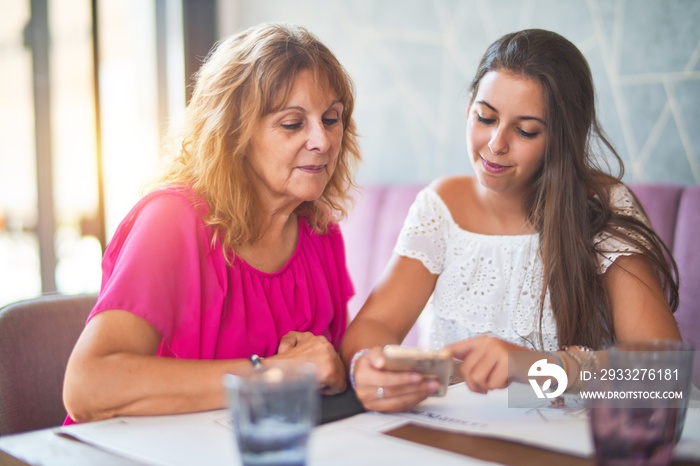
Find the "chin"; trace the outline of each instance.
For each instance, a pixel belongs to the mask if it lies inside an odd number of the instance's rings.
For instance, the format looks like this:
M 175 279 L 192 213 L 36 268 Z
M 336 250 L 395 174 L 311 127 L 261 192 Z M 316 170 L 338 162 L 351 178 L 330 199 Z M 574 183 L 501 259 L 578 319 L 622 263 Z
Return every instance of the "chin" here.
M 306 190 L 303 192 L 298 193 L 297 197 L 303 202 L 312 202 L 318 200 L 322 195 L 324 191 L 325 187 L 324 185 L 324 189 L 320 189 Z
M 323 194 L 328 184 L 330 177 L 325 176 L 316 175 L 312 177 L 300 177 L 295 179 L 287 186 L 286 191 L 289 195 L 297 199 L 301 202 L 305 202 L 314 201 L 320 198 Z
M 509 183 L 502 178 L 496 177 L 482 171 L 477 171 L 475 175 L 480 185 L 484 188 L 491 191 L 498 192 L 502 192 L 507 190 Z

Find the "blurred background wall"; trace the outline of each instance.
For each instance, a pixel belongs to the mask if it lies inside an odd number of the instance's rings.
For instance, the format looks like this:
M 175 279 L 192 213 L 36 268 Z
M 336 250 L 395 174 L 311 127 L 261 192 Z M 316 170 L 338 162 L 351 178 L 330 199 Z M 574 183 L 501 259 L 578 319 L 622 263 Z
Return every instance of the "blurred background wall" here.
M 692 0 L 357 0 L 347 2 L 266 0 L 240 0 L 237 14 L 223 15 L 221 31 L 227 33 L 264 21 L 291 21 L 306 25 L 333 48 L 356 81 L 358 98 L 358 120 L 365 157 L 361 180 L 374 183 L 424 182 L 448 173 L 469 171 L 464 142 L 466 88 L 486 47 L 503 34 L 525 28 L 542 28 L 556 31 L 574 42 L 588 59 L 597 85 L 600 120 L 626 163 L 627 180 L 692 184 L 700 181 L 700 1 Z
M 464 137 L 467 86 L 487 45 L 507 32 L 534 27 L 555 30 L 572 40 L 589 60 L 597 87 L 599 118 L 626 164 L 625 181 L 694 184 L 700 181 L 700 0 L 62 0 L 0 0 L 0 199 L 0 304 L 46 292 L 97 291 L 101 277 L 99 265 L 103 247 L 124 215 L 142 194 L 143 185 L 154 177 L 166 151 L 162 149 L 167 126 L 178 121 L 186 101 L 188 79 L 216 40 L 263 21 L 287 21 L 305 25 L 332 48 L 353 78 L 358 92 L 356 116 L 364 157 L 358 176 L 361 185 L 423 183 L 442 175 L 471 172 L 466 156 Z

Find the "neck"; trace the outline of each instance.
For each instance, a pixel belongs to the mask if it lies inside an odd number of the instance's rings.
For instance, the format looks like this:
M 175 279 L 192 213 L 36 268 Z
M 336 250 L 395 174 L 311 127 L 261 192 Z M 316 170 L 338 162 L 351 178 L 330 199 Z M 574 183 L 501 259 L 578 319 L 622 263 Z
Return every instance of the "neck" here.
M 275 244 L 279 243 L 280 238 L 285 238 L 291 232 L 295 231 L 298 224 L 297 215 L 293 212 L 289 213 L 278 213 L 261 218 L 261 227 L 262 235 L 255 243 L 262 246 L 270 243 Z
M 478 200 L 483 208 L 488 214 L 486 217 L 493 228 L 507 235 L 518 234 L 528 234 L 534 232 L 534 228 L 529 222 L 527 214 L 523 208 L 524 194 L 520 193 L 506 192 L 495 192 L 487 189 L 479 185 L 476 190 Z
M 296 214 L 269 216 L 262 222 L 262 235 L 257 241 L 239 245 L 236 249 L 236 253 L 251 266 L 261 271 L 270 273 L 278 271 L 284 266 L 295 251 L 298 239 L 298 220 Z

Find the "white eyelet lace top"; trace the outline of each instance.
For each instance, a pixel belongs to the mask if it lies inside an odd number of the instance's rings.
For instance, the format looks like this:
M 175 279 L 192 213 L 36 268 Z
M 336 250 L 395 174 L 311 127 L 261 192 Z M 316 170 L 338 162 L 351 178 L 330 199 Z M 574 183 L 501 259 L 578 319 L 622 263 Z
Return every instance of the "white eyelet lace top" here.
M 433 294 L 419 320 L 420 330 L 420 346 L 433 349 L 441 348 L 453 342 L 480 335 L 491 335 L 523 346 L 553 351 L 558 348 L 555 325 L 548 293 L 545 297 L 545 303 L 541 329 L 542 348 L 540 344 L 539 301 L 543 283 L 543 264 L 538 252 L 538 234 L 503 236 L 479 234 L 461 229 L 454 221 L 447 207 L 437 193 L 426 187 L 419 193 L 410 209 L 395 247 L 395 252 L 399 255 L 420 260 L 431 273 L 439 275 Z M 613 237 L 599 235 L 593 241 L 599 253 L 599 273 L 604 273 L 617 257 L 639 251 Z M 611 203 L 616 211 L 632 215 L 648 223 L 625 185 L 619 184 L 612 188 Z

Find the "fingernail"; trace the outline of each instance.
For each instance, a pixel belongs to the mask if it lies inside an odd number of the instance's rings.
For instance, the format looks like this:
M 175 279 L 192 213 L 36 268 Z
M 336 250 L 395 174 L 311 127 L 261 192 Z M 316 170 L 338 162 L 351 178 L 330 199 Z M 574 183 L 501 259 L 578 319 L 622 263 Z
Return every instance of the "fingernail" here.
M 428 388 L 431 394 L 432 393 L 436 393 L 440 388 L 440 383 L 436 381 L 430 381 L 428 384 Z

